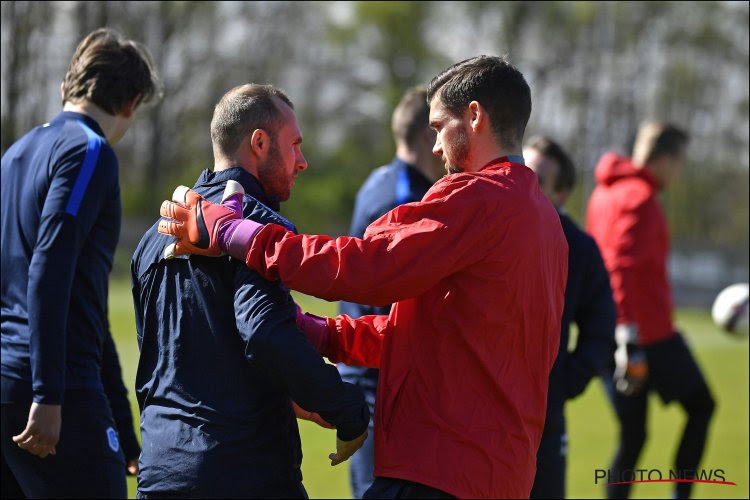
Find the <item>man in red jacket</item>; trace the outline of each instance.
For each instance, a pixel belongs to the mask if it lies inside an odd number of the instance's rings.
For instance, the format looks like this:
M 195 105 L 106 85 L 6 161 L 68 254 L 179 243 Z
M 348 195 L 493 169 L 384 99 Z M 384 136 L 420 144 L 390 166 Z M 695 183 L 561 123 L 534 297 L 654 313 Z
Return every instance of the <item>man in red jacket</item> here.
M 675 460 L 675 468 L 683 479 L 693 479 L 703 451 L 714 402 L 701 372 L 681 335 L 674 328 L 672 314 L 673 305 L 667 273 L 669 238 L 666 220 L 657 197 L 659 191 L 670 183 L 685 163 L 688 138 L 684 132 L 669 124 L 651 121 L 640 126 L 631 159 L 608 152 L 601 158 L 595 172 L 597 185 L 590 198 L 587 213 L 587 229 L 599 245 L 608 271 L 618 312 L 614 377 L 606 384 L 621 424 L 620 446 L 610 468 L 611 483 L 633 481 L 632 472 L 646 438 L 647 393 L 653 387 L 665 402 L 678 400 L 689 415 Z M 609 484 L 607 491 L 609 498 L 627 498 L 630 484 Z M 674 498 L 689 498 L 692 482 L 676 483 Z
M 433 152 L 443 159 L 449 174 L 433 185 L 421 201 L 401 205 L 370 224 L 362 238 L 296 235 L 279 226 L 247 223 L 227 206 L 211 204 L 192 193 L 162 205 L 161 231 L 179 236 L 172 253 L 195 252 L 210 255 L 229 253 L 271 280 L 281 279 L 286 287 L 329 300 L 345 300 L 378 306 L 395 303 L 388 316 L 319 318 L 303 316 L 319 349 L 332 360 L 380 368 L 375 421 L 375 481 L 364 498 L 433 497 L 528 497 L 533 482 L 536 454 L 544 424 L 548 379 L 558 348 L 567 270 L 567 244 L 556 212 L 538 186 L 536 175 L 522 163 L 521 146 L 531 107 L 530 90 L 522 74 L 501 57 L 478 56 L 452 66 L 433 79 L 428 89 L 431 127 L 438 133 Z

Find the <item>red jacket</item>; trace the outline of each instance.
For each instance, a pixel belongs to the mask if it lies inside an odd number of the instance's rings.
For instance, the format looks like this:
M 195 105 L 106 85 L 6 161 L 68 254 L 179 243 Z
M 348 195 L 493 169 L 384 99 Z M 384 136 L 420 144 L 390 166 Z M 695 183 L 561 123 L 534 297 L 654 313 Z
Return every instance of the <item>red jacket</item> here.
M 618 312 L 618 323 L 635 323 L 639 329 L 640 344 L 646 345 L 671 337 L 674 333 L 672 318 L 672 298 L 667 272 L 667 259 L 669 247 L 669 236 L 666 220 L 657 198 L 660 187 L 656 179 L 648 168 L 636 169 L 628 158 L 607 152 L 600 160 L 595 172 L 596 186 L 590 198 L 587 211 L 587 229 L 597 242 L 610 275 L 610 280 Z
M 461 497 L 528 497 L 535 474 L 536 453 L 544 425 L 548 376 L 558 349 L 567 270 L 567 245 L 557 213 L 539 189 L 536 175 L 525 166 L 498 159 L 479 172 L 445 176 L 428 191 L 422 201 L 399 206 L 370 225 L 363 238 L 296 235 L 272 224 L 260 230 L 247 256 L 247 264 L 269 279 L 281 279 L 287 287 L 329 300 L 344 300 L 375 305 L 395 303 L 389 316 L 365 316 L 355 320 L 343 315 L 328 321 L 337 330 L 328 353 L 331 357 L 381 367 L 375 413 L 375 475 L 416 481 Z

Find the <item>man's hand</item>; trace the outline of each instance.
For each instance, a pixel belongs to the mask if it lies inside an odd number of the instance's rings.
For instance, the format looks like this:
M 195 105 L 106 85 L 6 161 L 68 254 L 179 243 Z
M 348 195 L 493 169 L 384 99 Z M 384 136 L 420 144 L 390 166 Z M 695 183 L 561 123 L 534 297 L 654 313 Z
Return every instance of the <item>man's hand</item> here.
M 368 435 L 366 430 L 362 435 L 350 441 L 343 441 L 337 437 L 336 442 L 337 449 L 335 453 L 328 454 L 331 461 L 331 466 L 335 466 L 349 459 L 364 443 Z
M 238 182 L 230 180 L 227 184 L 220 204 L 211 203 L 186 186 L 180 186 L 173 192 L 172 201 L 164 201 L 159 211 L 163 218 L 159 223 L 158 228 L 159 233 L 176 236 L 177 241 L 166 248 L 164 254 L 166 259 L 185 254 L 196 254 L 208 256 L 218 256 L 226 252 L 235 257 L 244 261 L 248 249 L 255 235 L 262 226 L 254 221 L 242 219 L 242 197 L 244 190 Z
M 322 418 L 318 413 L 312 412 L 305 410 L 298 405 L 293 401 L 292 402 L 293 409 L 297 418 L 314 422 L 320 426 L 327 429 L 334 429 L 335 427 L 331 424 Z
M 127 462 L 126 467 L 126 475 L 131 476 L 137 476 L 139 471 L 138 460 L 138 458 L 134 458 Z
M 633 323 L 617 325 L 615 332 L 615 339 L 617 343 L 617 349 L 615 353 L 615 370 L 613 376 L 616 390 L 627 396 L 638 394 L 643 388 L 648 378 L 648 366 L 645 353 L 638 344 L 638 329 Z
M 44 458 L 49 454 L 56 455 L 56 445 L 59 439 L 61 424 L 61 405 L 50 405 L 33 402 L 31 405 L 28 419 L 26 427 L 22 433 L 12 438 L 15 443 L 21 448 L 26 450 L 34 455 Z

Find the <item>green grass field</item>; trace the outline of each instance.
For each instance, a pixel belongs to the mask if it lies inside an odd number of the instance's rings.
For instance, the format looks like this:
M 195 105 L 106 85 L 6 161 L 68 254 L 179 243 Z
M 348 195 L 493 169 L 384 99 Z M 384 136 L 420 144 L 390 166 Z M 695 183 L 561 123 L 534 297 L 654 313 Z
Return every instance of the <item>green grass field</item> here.
M 717 400 L 717 407 L 701 469 L 724 469 L 725 480 L 735 482 L 738 486 L 696 484 L 693 498 L 748 498 L 748 429 L 750 425 L 748 418 L 749 389 L 748 342 L 735 340 L 716 330 L 711 321 L 707 311 L 678 311 L 677 324 L 685 333 Z M 567 405 L 569 444 L 567 493 L 570 498 L 604 498 L 604 486 L 594 484 L 595 469 L 606 469 L 616 444 L 616 417 L 607 401 L 600 380 L 594 380 L 582 396 Z M 300 425 L 304 454 L 303 467 L 304 483 L 311 498 L 350 498 L 347 463 L 332 468 L 326 456 L 335 449 L 335 433 L 303 421 Z M 636 468 L 669 470 L 685 420 L 684 414 L 676 404 L 665 406 L 654 395 L 649 407 L 649 439 Z M 135 372 L 138 357 L 129 281 L 113 279 L 110 291 L 110 321 L 123 368 L 125 381 L 130 391 L 134 415 L 138 415 L 137 406 L 133 397 Z M 633 498 L 669 498 L 671 484 L 636 484 L 632 491 Z M 323 315 L 336 314 L 336 304 L 300 295 L 294 296 L 305 310 Z M 136 479 L 128 478 L 128 498 L 135 498 Z

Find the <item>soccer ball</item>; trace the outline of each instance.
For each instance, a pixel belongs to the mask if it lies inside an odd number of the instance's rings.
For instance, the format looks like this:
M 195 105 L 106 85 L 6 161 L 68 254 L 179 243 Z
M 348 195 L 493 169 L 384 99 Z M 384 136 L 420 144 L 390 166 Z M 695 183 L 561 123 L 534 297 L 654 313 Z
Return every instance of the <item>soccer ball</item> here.
M 716 325 L 723 330 L 735 336 L 742 337 L 748 337 L 749 325 L 748 315 L 750 286 L 746 283 L 736 283 L 725 288 L 719 293 L 714 302 L 712 308 L 712 317 Z

